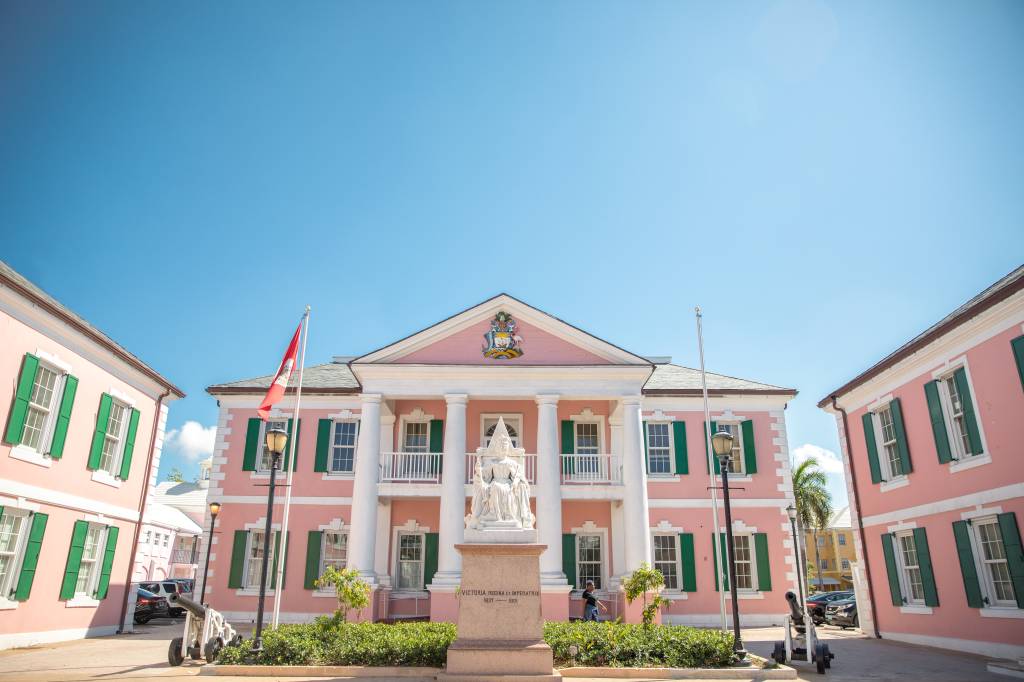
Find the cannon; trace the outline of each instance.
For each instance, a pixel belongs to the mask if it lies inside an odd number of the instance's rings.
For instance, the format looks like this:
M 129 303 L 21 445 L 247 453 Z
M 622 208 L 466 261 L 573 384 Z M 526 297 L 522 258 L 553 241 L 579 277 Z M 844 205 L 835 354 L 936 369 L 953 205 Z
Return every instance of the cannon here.
M 787 591 L 785 597 L 790 609 L 790 615 L 785 616 L 785 640 L 775 643 L 772 657 L 777 663 L 787 664 L 795 660 L 815 663 L 818 674 L 825 674 L 835 656 L 830 652 L 828 644 L 817 640 L 814 623 L 806 609 L 806 604 L 800 604 L 792 591 Z
M 194 660 L 204 659 L 210 663 L 215 662 L 218 654 L 225 645 L 239 643 L 242 638 L 220 613 L 179 594 L 172 594 L 169 598 L 169 603 L 186 611 L 185 629 L 183 637 L 174 638 L 169 645 L 168 661 L 171 666 L 180 666 L 187 655 Z

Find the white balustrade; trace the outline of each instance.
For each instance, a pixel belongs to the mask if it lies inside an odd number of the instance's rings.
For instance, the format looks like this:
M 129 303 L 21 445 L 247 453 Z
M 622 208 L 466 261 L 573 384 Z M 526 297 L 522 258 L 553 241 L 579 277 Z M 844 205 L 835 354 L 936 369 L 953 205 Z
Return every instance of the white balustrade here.
M 609 454 L 562 454 L 561 459 L 561 482 L 565 484 L 622 485 L 622 461 L 620 456 Z
M 527 481 L 532 485 L 536 483 L 537 460 L 537 454 L 524 454 L 524 461 Z M 475 469 L 477 455 L 473 453 L 466 453 L 466 484 L 472 483 Z
M 442 453 L 412 452 L 386 452 L 381 454 L 380 469 L 380 482 L 433 483 L 440 483 L 442 476 Z

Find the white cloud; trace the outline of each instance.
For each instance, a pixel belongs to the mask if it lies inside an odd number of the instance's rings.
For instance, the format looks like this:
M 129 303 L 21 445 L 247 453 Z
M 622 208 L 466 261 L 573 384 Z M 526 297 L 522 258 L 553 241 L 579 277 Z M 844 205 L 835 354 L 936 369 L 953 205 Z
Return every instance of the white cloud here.
M 795 467 L 812 456 L 817 459 L 820 469 L 828 474 L 843 474 L 844 466 L 842 458 L 833 451 L 808 443 L 795 448 L 792 452 Z
M 180 429 L 173 429 L 166 433 L 164 447 L 180 454 L 189 460 L 194 461 L 212 455 L 214 447 L 216 430 L 215 426 L 204 427 L 200 422 L 190 420 L 185 422 Z

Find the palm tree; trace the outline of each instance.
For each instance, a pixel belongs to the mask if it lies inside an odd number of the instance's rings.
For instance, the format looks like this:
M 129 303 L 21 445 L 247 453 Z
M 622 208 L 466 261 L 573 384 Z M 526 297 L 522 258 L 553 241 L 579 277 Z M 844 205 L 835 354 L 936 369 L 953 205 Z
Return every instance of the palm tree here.
M 793 473 L 793 485 L 797 516 L 799 542 L 804 538 L 806 528 L 813 528 L 820 532 L 826 526 L 833 513 L 831 495 L 827 489 L 827 479 L 825 473 L 820 469 L 816 458 L 809 457 L 796 467 Z M 820 557 L 816 537 L 815 540 L 815 573 L 821 578 Z

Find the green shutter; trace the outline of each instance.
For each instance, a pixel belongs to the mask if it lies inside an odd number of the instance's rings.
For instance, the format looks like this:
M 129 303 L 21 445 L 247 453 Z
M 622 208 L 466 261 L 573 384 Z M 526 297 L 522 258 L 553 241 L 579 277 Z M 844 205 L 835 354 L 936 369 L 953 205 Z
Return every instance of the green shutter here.
M 439 533 L 425 533 L 424 572 L 424 588 L 431 584 L 437 571 L 438 565 L 439 537 Z
M 893 420 L 893 425 L 897 443 L 897 447 L 901 463 L 902 472 L 904 475 L 909 474 L 912 470 L 908 444 L 902 415 L 901 402 L 899 398 L 894 398 L 890 404 L 890 408 Z
M 281 544 L 281 531 L 273 531 L 274 540 L 273 563 L 270 569 L 271 572 L 269 589 L 276 589 L 277 585 L 277 573 L 281 554 L 280 550 Z M 282 571 L 282 589 L 285 587 L 284 582 L 286 575 L 286 571 Z M 287 548 L 284 559 L 286 569 L 287 563 Z
M 949 441 L 937 381 L 928 381 L 924 386 L 930 419 L 939 462 L 944 464 L 953 460 Z
M 866 447 L 871 479 L 872 483 L 880 483 L 882 479 L 874 428 L 873 413 L 867 411 L 862 417 L 862 421 Z
M 125 447 L 120 470 L 119 478 L 123 480 L 127 480 L 129 476 L 140 413 L 138 409 L 131 409 L 130 419 L 125 443 Z
M 248 536 L 248 531 L 244 530 L 235 530 L 234 536 L 228 584 L 228 588 L 242 588 Z
M 714 471 L 716 475 L 721 473 L 720 469 L 720 465 L 717 458 L 708 449 L 709 445 L 708 444 L 709 439 L 708 436 L 708 425 L 705 421 L 703 425 L 704 431 L 704 441 L 706 456 L 710 455 L 711 460 L 713 464 Z M 717 422 L 711 420 L 710 427 L 712 437 L 717 431 Z
M 914 539 L 925 597 L 925 605 L 930 606 L 938 606 L 939 602 L 926 531 L 924 528 L 917 528 L 912 531 Z
M 686 425 L 684 421 L 674 421 L 672 424 L 674 447 L 675 465 L 675 473 L 684 475 L 689 473 L 688 464 L 688 457 L 686 437 Z
M 1013 352 L 1021 382 L 1022 388 L 1024 388 L 1024 335 L 1011 340 L 1012 353 Z
M 694 539 L 692 533 L 681 533 L 679 536 L 679 542 L 682 568 L 681 585 L 682 592 L 697 592 L 697 586 L 696 580 Z
M 571 455 L 575 453 L 575 426 L 573 420 L 561 420 L 561 455 Z M 574 462 L 572 458 L 562 458 L 562 470 L 563 474 L 572 474 L 574 471 Z
M 1018 608 L 1024 608 L 1024 549 L 1014 512 L 998 514 L 998 519 L 1009 570 Z
M 260 442 L 261 420 L 258 418 L 249 418 L 247 428 L 245 446 L 243 460 L 243 471 L 255 471 L 257 463 L 257 456 L 260 449 Z
M 50 448 L 50 457 L 55 460 L 60 459 L 62 455 L 65 443 L 75 396 L 77 391 L 78 379 L 71 375 L 66 375 L 64 388 Z
M 88 521 L 75 521 L 64 576 L 59 596 L 63 600 L 73 599 L 75 592 L 86 537 L 88 532 L 89 525 Z
M 771 591 L 772 587 L 767 537 L 767 533 L 753 533 L 754 540 L 758 580 L 758 591 Z
M 648 421 L 642 421 L 642 430 L 644 450 L 644 457 L 645 471 L 650 474 L 649 464 L 648 441 Z
M 443 420 L 439 419 L 431 419 L 429 425 L 429 451 L 432 453 L 443 453 Z M 443 456 L 433 460 L 432 465 L 436 470 L 436 474 L 443 474 Z
M 562 534 L 562 557 L 563 571 L 571 588 L 577 590 L 576 553 L 576 538 L 575 534 Z
M 314 472 L 328 472 L 329 455 L 332 443 L 333 420 L 329 419 L 319 419 L 318 424 Z
M 284 456 L 284 460 L 281 471 L 286 472 L 291 463 L 292 471 L 297 471 L 297 463 L 301 445 L 301 433 L 302 419 L 299 420 L 297 431 L 293 428 L 295 419 L 289 419 L 287 423 L 288 442 L 286 444 Z M 295 461 L 292 463 L 291 456 L 294 448 Z M 294 440 L 292 443 L 293 433 L 295 433 Z
M 757 463 L 753 423 L 753 420 L 746 420 L 741 423 L 743 446 L 743 453 L 745 468 L 747 474 L 752 474 L 757 472 Z
M 969 521 L 964 520 L 953 522 L 953 531 L 964 584 L 966 598 L 969 608 L 982 608 L 984 604 L 970 537 Z
M 26 601 L 30 595 L 43 539 L 48 519 L 48 514 L 36 512 L 32 514 L 32 521 L 24 557 L 13 597 L 15 601 Z M 2 507 L 0 507 L 0 514 L 2 514 Z
M 316 589 L 315 581 L 319 579 L 320 575 L 320 566 L 322 535 L 322 531 L 308 531 L 304 588 L 308 590 Z M 323 421 L 331 421 L 329 420 L 320 420 Z
M 101 567 L 101 571 L 95 594 L 96 599 L 105 599 L 108 593 L 110 580 L 119 532 L 118 527 L 112 526 L 107 526 L 107 533 L 106 544 Z
M 903 606 L 903 601 L 893 544 L 894 538 L 890 533 L 882 533 L 881 538 L 882 546 L 888 578 L 892 602 L 893 606 Z
M 99 408 L 97 413 L 96 426 L 87 465 L 88 469 L 95 470 L 99 468 L 106 431 L 108 425 L 112 402 L 112 397 L 104 392 L 101 397 Z
M 12 444 L 20 444 L 24 424 L 39 362 L 37 357 L 27 352 L 23 357 L 22 365 L 15 395 L 8 421 L 5 437 L 5 441 Z
M 720 556 L 724 559 L 726 555 L 726 534 L 720 531 L 719 536 L 720 541 L 717 550 L 717 555 L 715 550 L 714 533 L 712 533 L 712 553 L 715 583 L 715 591 L 719 591 L 719 571 L 717 558 Z M 724 574 L 724 589 L 729 590 L 728 573 L 727 568 Z
M 979 430 L 970 389 L 964 368 L 960 367 L 954 373 L 954 379 L 960 399 L 962 408 L 964 421 L 967 431 L 972 454 L 979 454 L 983 452 Z

